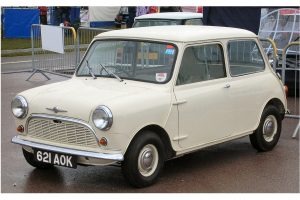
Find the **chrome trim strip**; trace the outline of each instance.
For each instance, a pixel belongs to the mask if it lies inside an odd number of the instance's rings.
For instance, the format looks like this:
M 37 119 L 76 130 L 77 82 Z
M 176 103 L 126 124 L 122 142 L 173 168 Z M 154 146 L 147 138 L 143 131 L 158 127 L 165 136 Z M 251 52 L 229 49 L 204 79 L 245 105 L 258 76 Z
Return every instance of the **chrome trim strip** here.
M 12 143 L 22 145 L 40 149 L 47 150 L 60 153 L 64 153 L 74 155 L 88 157 L 96 158 L 101 159 L 113 160 L 118 161 L 122 161 L 124 160 L 124 156 L 120 153 L 112 154 L 102 153 L 94 152 L 79 150 L 72 149 L 54 146 L 43 144 L 38 143 L 24 140 L 19 138 L 19 136 L 14 136 L 12 139 Z
M 76 123 L 84 126 L 91 130 L 95 138 L 97 144 L 99 145 L 99 139 L 96 134 L 92 127 L 87 123 L 81 120 L 67 117 L 55 116 L 43 114 L 32 114 L 32 115 L 28 117 L 26 124 L 26 132 L 28 135 L 28 125 L 29 121 L 33 118 L 41 118 L 54 120 L 58 120 L 70 122 Z

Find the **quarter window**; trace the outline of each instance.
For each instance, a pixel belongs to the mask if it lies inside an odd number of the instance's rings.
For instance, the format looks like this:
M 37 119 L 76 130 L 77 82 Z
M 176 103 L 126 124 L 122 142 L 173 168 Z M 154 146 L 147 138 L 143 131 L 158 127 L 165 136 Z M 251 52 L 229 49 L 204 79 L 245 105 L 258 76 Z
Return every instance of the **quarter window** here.
M 226 73 L 224 61 L 224 57 L 222 47 L 220 44 L 208 44 L 210 45 L 205 45 L 189 47 L 185 50 L 180 68 L 177 80 L 177 85 L 181 85 L 198 82 L 226 77 Z
M 265 67 L 265 64 L 263 58 L 259 49 L 255 41 L 230 41 L 227 46 L 229 59 L 230 72 L 232 76 L 236 76 L 263 71 Z

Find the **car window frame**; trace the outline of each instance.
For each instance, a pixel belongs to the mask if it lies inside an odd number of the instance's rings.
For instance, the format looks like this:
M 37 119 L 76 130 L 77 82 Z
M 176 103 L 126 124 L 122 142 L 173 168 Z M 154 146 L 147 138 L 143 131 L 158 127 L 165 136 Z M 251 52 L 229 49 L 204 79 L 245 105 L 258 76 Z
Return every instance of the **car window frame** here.
M 227 60 L 227 55 L 226 57 L 227 51 L 223 51 L 225 50 L 225 46 L 221 39 L 219 40 L 215 40 L 207 42 L 200 42 L 192 43 L 194 44 L 189 43 L 182 48 L 181 57 L 180 63 L 178 63 L 179 66 L 177 71 L 176 73 L 176 77 L 174 77 L 174 86 L 177 87 L 189 85 L 202 83 L 206 83 L 214 81 L 226 79 L 230 76 L 227 75 L 229 74 L 228 71 L 227 65 L 228 67 Z M 211 45 L 213 44 L 217 44 L 221 46 L 221 48 L 223 55 L 223 59 L 225 75 L 224 77 L 220 78 L 213 79 L 209 80 L 201 81 L 190 83 L 187 84 L 177 85 L 177 81 L 180 71 L 181 65 L 183 58 L 185 52 L 187 48 L 191 47 L 207 45 Z
M 266 69 L 266 62 L 265 57 L 262 52 L 261 46 L 260 45 L 257 41 L 256 39 L 252 38 L 238 38 L 236 39 L 230 39 L 226 41 L 226 56 L 228 68 L 228 70 L 230 77 L 237 77 L 249 75 L 264 72 Z M 234 76 L 231 72 L 230 61 L 229 55 L 228 46 L 231 41 L 253 41 L 257 46 L 261 56 L 264 63 L 264 68 L 262 70 L 246 73 L 235 75 Z
M 165 41 L 165 42 L 157 40 L 153 40 L 137 39 L 127 38 L 129 39 L 119 38 L 97 38 L 99 39 L 95 39 L 89 44 L 88 48 L 85 53 L 80 62 L 76 68 L 75 73 L 74 72 L 75 77 L 90 77 L 90 75 L 78 75 L 79 66 L 83 64 L 81 63 L 86 59 L 86 55 L 87 56 L 91 46 L 96 42 L 101 41 L 126 41 L 145 42 L 151 42 L 159 44 L 169 45 L 173 45 L 176 50 L 176 55 L 175 53 L 174 60 L 172 66 L 170 70 L 171 73 L 170 74 L 169 79 L 166 80 L 162 82 L 152 81 L 147 81 L 138 79 L 126 78 L 122 77 L 122 79 L 148 83 L 160 84 L 161 85 L 169 83 L 172 80 L 174 73 L 175 68 L 177 61 L 179 50 L 178 46 L 176 43 L 169 41 Z M 105 76 L 98 76 L 98 75 L 95 77 L 113 78 L 115 77 Z

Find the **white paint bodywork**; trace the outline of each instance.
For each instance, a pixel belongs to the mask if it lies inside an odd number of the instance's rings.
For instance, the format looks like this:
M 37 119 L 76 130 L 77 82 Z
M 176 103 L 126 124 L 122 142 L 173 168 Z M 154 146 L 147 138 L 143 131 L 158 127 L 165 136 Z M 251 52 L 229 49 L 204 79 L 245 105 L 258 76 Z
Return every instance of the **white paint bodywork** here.
M 266 64 L 265 71 L 231 78 L 228 65 L 226 45 L 229 40 L 240 39 L 250 39 L 258 42 L 257 36 L 250 32 L 243 30 L 230 28 L 195 26 L 168 26 L 164 27 L 149 27 L 108 32 L 98 35 L 94 40 L 111 39 L 133 39 L 170 42 L 178 46 L 178 54 L 171 80 L 165 84 L 158 84 L 126 80 L 121 82 L 113 78 L 99 78 L 95 80 L 91 77 L 76 77 L 75 74 L 71 80 L 39 87 L 25 91 L 19 94 L 27 99 L 29 106 L 29 113 L 26 118 L 21 120 L 17 119 L 16 124 L 26 126 L 26 120 L 32 114 L 42 114 L 72 118 L 83 120 L 93 128 L 98 138 L 107 137 L 108 145 L 95 150 L 95 152 L 111 153 L 120 152 L 124 155 L 134 136 L 143 128 L 150 125 L 156 125 L 164 129 L 168 136 L 173 149 L 178 156 L 201 148 L 247 135 L 252 133 L 258 126 L 263 109 L 270 100 L 275 98 L 280 100 L 286 109 L 286 100 L 282 84 L 269 65 L 266 56 L 260 48 Z M 226 78 L 195 83 L 179 86 L 175 85 L 184 50 L 188 46 L 198 44 L 207 44 L 211 42 L 219 42 L 224 49 L 227 74 Z M 96 128 L 91 119 L 92 112 L 99 105 L 106 105 L 113 112 L 113 126 L 107 131 L 102 131 Z M 56 106 L 68 111 L 56 114 L 46 109 Z M 20 136 L 24 140 L 28 139 L 25 134 Z M 47 144 L 52 144 L 45 141 L 38 141 Z M 92 163 L 81 161 L 86 164 Z M 224 87 L 229 84 L 229 88 Z
M 155 13 L 142 15 L 135 18 L 135 20 L 148 19 L 182 19 L 192 19 L 203 18 L 203 14 L 202 13 L 184 12 L 167 12 L 163 13 Z

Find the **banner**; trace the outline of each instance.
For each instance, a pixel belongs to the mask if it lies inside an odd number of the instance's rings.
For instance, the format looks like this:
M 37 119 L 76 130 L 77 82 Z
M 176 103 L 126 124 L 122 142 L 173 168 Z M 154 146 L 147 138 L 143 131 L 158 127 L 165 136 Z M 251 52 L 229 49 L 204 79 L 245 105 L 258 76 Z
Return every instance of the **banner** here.
M 42 49 L 51 51 L 59 53 L 64 54 L 64 39 L 63 28 L 58 26 L 55 26 L 41 25 L 41 31 L 42 45 Z
M 31 31 L 31 25 L 34 24 L 39 24 L 39 10 L 37 9 L 31 9 L 11 8 L 5 8 L 4 11 L 4 37 L 7 38 L 30 38 L 31 36 L 30 29 Z

